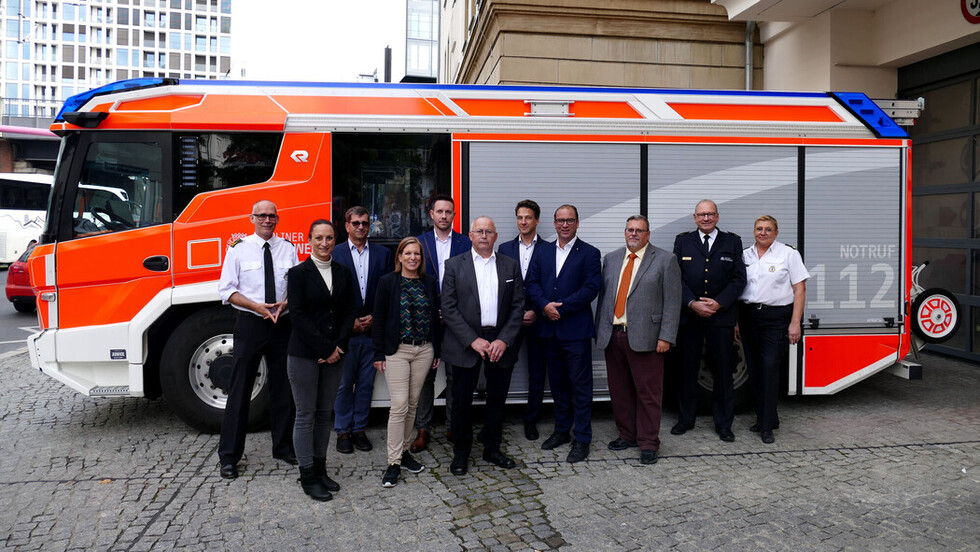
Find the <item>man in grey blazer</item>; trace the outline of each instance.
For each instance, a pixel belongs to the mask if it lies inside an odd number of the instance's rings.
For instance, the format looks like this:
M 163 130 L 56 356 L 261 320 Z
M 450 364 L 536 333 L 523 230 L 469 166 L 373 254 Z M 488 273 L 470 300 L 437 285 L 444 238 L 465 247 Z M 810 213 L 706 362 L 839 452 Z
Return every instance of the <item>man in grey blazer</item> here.
M 515 345 L 523 319 L 523 285 L 520 266 L 516 260 L 493 252 L 497 235 L 494 223 L 489 217 L 478 217 L 473 222 L 469 235 L 472 242 L 472 249 L 446 261 L 441 296 L 441 307 L 445 330 L 442 342 L 442 359 L 453 369 L 451 430 L 454 438 L 454 458 L 450 466 L 451 474 L 458 475 L 466 474 L 473 438 L 471 410 L 473 398 L 482 367 L 486 380 L 485 425 L 478 438 L 484 445 L 483 459 L 502 468 L 512 468 L 517 464 L 501 452 L 504 407 L 518 350 Z
M 664 355 L 676 341 L 680 316 L 682 288 L 680 271 L 675 254 L 649 244 L 649 222 L 643 215 L 634 215 L 627 219 L 625 233 L 626 246 L 605 255 L 596 316 L 597 346 L 604 350 L 610 394 L 619 437 L 608 444 L 609 449 L 619 451 L 639 446 L 643 465 L 657 463 L 660 442 L 659 435 L 663 390 Z

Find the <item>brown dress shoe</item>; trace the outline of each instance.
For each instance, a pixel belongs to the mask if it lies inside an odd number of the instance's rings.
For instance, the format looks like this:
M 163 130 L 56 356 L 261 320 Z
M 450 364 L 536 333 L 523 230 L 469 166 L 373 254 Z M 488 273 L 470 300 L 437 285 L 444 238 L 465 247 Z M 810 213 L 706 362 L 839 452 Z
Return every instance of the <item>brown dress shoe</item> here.
M 420 452 L 426 449 L 430 441 L 430 431 L 422 429 L 419 430 L 416 438 L 411 444 L 409 450 L 414 453 Z

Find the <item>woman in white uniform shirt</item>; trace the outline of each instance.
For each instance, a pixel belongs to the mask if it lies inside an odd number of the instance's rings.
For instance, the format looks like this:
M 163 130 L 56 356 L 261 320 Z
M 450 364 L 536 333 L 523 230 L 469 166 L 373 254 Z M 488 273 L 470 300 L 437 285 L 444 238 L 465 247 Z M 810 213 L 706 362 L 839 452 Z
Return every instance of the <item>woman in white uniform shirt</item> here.
M 743 251 L 743 260 L 746 266 L 747 284 L 740 298 L 739 317 L 739 331 L 756 400 L 756 422 L 749 430 L 760 433 L 762 441 L 768 444 L 774 442 L 773 430 L 780 426 L 776 409 L 778 396 L 779 372 L 788 354 L 788 345 L 797 343 L 801 336 L 801 320 L 805 299 L 805 282 L 809 275 L 798 251 L 777 241 L 778 224 L 775 218 L 764 214 L 755 221 L 754 230 L 755 243 Z

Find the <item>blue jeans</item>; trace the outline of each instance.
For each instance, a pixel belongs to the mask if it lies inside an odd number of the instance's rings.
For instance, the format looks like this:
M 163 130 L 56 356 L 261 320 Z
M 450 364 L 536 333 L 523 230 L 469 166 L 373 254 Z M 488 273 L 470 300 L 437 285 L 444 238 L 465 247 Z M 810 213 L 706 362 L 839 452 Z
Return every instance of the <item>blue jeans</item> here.
M 349 350 L 345 356 L 344 370 L 334 405 L 334 429 L 339 433 L 363 431 L 366 427 L 370 410 L 375 379 L 377 373 L 373 365 L 374 352 L 372 338 L 367 335 L 356 335 L 350 339 Z

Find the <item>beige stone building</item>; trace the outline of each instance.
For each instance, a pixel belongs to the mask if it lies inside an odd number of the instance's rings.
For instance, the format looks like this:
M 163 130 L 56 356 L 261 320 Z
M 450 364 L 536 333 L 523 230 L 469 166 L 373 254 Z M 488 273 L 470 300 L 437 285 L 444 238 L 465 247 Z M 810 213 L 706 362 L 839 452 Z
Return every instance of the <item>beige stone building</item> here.
M 761 88 L 762 48 L 753 24 L 730 21 L 725 9 L 706 0 L 496 0 L 443 0 L 441 82 L 476 84 L 538 84 L 743 89 L 746 85 L 746 37 L 748 28 L 755 88 Z

